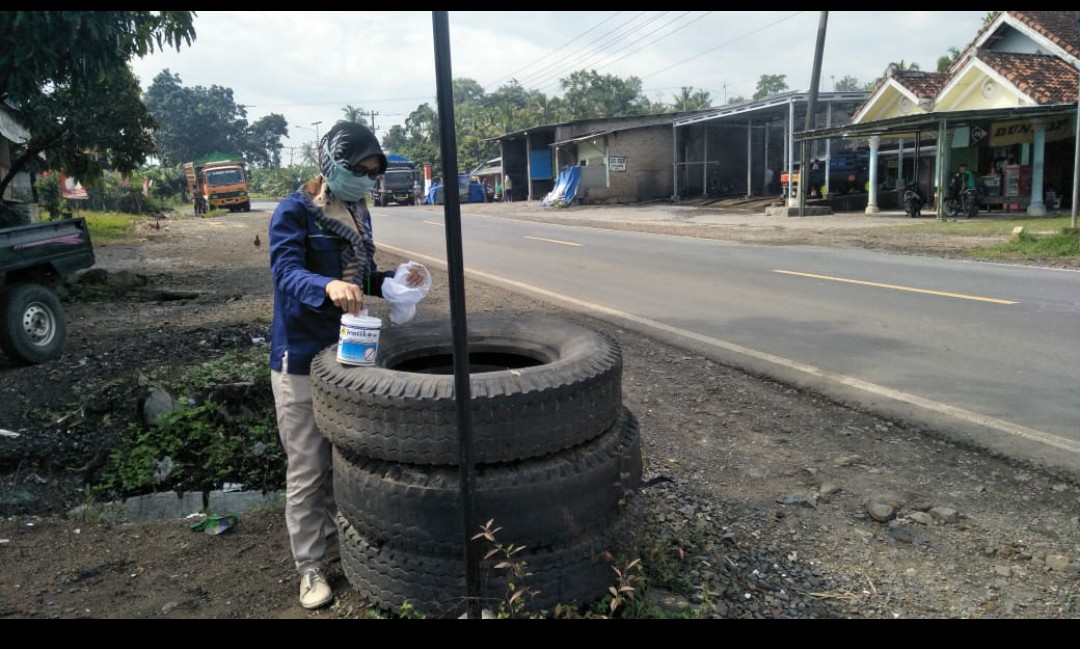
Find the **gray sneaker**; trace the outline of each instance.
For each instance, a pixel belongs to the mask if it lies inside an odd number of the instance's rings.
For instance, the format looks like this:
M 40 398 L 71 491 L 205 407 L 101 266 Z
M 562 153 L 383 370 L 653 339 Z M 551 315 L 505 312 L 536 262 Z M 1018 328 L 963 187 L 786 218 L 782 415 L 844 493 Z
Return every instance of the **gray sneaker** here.
M 300 602 L 302 607 L 306 609 L 317 609 L 327 605 L 333 600 L 332 590 L 322 572 L 316 569 L 310 569 L 301 577 L 300 592 Z

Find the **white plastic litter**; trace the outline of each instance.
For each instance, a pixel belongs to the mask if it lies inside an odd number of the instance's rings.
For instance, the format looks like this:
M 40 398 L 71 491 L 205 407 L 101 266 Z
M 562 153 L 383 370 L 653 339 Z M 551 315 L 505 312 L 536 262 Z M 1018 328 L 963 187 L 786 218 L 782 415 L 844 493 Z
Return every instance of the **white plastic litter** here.
M 431 273 L 422 265 L 413 261 L 409 261 L 400 265 L 393 276 L 384 279 L 382 287 L 382 295 L 389 307 L 389 320 L 395 324 L 401 324 L 409 321 L 415 316 L 417 303 L 427 295 L 432 283 Z M 406 279 L 413 266 L 421 267 L 425 275 L 425 280 L 420 286 L 412 287 L 407 284 Z

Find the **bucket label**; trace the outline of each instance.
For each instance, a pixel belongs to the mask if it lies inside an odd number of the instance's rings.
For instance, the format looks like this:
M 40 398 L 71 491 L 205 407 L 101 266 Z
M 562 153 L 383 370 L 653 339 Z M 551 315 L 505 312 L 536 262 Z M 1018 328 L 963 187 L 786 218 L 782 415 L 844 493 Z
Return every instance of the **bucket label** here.
M 377 355 L 377 350 L 380 331 L 376 328 L 362 327 L 343 324 L 340 329 L 337 359 L 340 363 L 359 365 L 370 365 L 374 363 Z

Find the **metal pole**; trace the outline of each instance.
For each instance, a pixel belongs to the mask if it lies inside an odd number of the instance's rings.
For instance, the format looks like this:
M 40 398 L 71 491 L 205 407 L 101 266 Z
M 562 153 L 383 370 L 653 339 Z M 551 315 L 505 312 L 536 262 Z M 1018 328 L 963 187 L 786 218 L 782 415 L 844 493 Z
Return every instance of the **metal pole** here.
M 444 217 L 447 245 L 456 401 L 461 447 L 460 475 L 463 507 L 467 601 L 469 618 L 480 619 L 481 613 L 478 541 L 470 540 L 478 529 L 474 506 L 475 488 L 471 418 L 471 402 L 467 329 L 464 287 L 459 192 L 444 190 Z M 440 145 L 443 164 L 443 179 L 456 179 L 458 174 L 448 19 L 447 11 L 433 11 L 438 116 L 440 128 Z
M 809 131 L 815 127 L 815 114 L 819 83 L 821 66 L 826 30 L 828 11 L 821 11 L 819 17 L 819 23 L 815 54 L 812 71 L 812 76 L 804 130 Z M 807 168 L 806 142 L 804 139 L 801 143 L 800 156 L 798 201 L 799 199 L 799 217 L 804 216 L 805 205 L 810 175 Z M 828 175 L 828 168 L 825 175 Z
M 1071 228 L 1077 228 L 1078 199 L 1080 199 L 1080 76 L 1078 76 L 1078 82 L 1077 113 L 1074 117 L 1074 164 L 1073 183 L 1071 205 Z M 1080 30 L 1080 11 L 1075 11 L 1074 15 L 1077 20 L 1078 26 Z
M 945 141 L 947 130 L 946 120 L 942 119 L 939 124 L 936 146 L 935 167 L 935 177 L 936 217 L 938 221 L 946 221 L 944 206 L 945 174 L 944 158 L 947 144 Z
M 1080 77 L 1077 77 L 1077 112 L 1073 119 L 1077 123 L 1071 138 L 1074 139 L 1074 147 L 1075 151 L 1072 155 L 1072 227 L 1077 228 L 1077 200 L 1080 199 Z

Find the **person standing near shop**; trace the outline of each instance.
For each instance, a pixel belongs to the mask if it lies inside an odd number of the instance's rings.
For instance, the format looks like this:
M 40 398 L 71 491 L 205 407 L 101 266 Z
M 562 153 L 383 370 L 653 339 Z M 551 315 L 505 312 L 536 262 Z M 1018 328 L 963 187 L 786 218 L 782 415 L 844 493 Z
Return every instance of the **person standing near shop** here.
M 513 202 L 512 182 L 511 177 L 507 174 L 504 179 L 503 185 L 504 197 L 504 201 L 509 202 Z
M 366 295 L 382 297 L 382 281 L 396 272 L 377 269 L 367 199 L 378 177 L 385 172 L 387 160 L 372 131 L 356 122 L 338 121 L 322 139 L 319 148 L 321 174 L 281 201 L 269 222 L 269 251 L 274 295 L 269 366 L 279 434 L 287 458 L 285 516 L 294 563 L 300 577 L 300 605 L 306 609 L 318 609 L 333 601 L 333 592 L 324 574 L 327 540 L 336 534 L 330 443 L 315 426 L 310 370 L 314 355 L 338 341 L 342 314 L 359 314 Z M 405 281 L 411 286 L 419 286 L 427 279 L 421 266 L 415 266 Z

